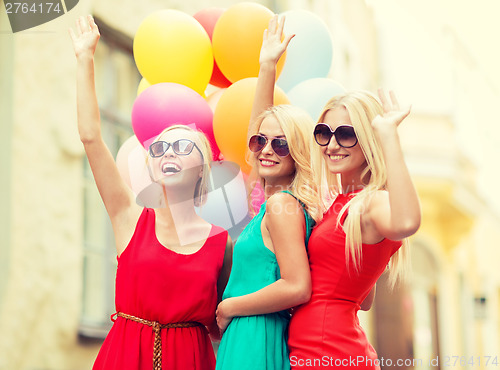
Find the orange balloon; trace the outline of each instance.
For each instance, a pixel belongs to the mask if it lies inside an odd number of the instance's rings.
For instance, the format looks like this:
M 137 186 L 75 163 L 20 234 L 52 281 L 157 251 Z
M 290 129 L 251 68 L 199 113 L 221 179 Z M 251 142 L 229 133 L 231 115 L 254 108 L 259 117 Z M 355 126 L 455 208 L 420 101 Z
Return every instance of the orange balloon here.
M 213 122 L 214 135 L 218 146 L 225 159 L 237 163 L 245 173 L 249 173 L 251 169 L 250 165 L 246 163 L 245 156 L 247 148 L 247 134 L 251 112 L 257 84 L 257 77 L 243 79 L 233 84 L 224 91 L 217 104 L 215 110 Z M 276 86 L 274 96 L 274 105 L 290 104 L 286 95 L 280 88 Z
M 273 12 L 262 5 L 248 2 L 243 2 L 235 5 L 227 9 L 220 17 L 215 26 L 212 37 L 212 42 L 214 57 L 218 66 L 226 78 L 233 83 L 241 79 L 251 77 L 257 77 L 259 70 L 259 59 L 264 30 L 267 29 L 269 21 L 273 16 Z M 283 55 L 278 62 L 277 69 L 277 77 L 280 74 L 285 62 L 285 56 Z

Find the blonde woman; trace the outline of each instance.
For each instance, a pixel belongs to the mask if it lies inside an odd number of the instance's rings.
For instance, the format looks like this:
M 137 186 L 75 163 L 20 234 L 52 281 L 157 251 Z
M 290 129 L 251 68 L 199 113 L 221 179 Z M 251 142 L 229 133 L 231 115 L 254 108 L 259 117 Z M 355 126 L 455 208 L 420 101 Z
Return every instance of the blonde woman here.
M 216 370 L 249 369 L 284 370 L 290 367 L 287 345 L 287 332 L 290 316 L 288 309 L 309 301 L 311 286 L 306 247 L 313 224 L 320 218 L 319 196 L 313 182 L 313 171 L 311 167 L 310 154 L 312 142 L 311 133 L 314 127 L 312 119 L 300 109 L 288 105 L 274 106 L 267 104 L 266 86 L 268 82 L 260 74 L 250 122 L 248 146 L 251 152 L 249 160 L 264 190 L 266 200 L 259 212 L 241 233 L 235 245 L 231 274 L 221 302 L 217 309 L 217 322 L 223 334 L 217 355 Z
M 118 370 L 156 369 L 183 369 L 214 370 L 215 358 L 208 333 L 219 335 L 215 319 L 215 310 L 227 281 L 231 265 L 232 243 L 226 231 L 205 221 L 196 214 L 194 206 L 203 204 L 207 191 L 207 178 L 210 169 L 209 162 L 212 157 L 208 141 L 203 134 L 183 126 L 172 126 L 162 132 L 149 147 L 148 165 L 152 179 L 161 187 L 161 209 L 143 208 L 136 204 L 135 197 L 120 176 L 114 160 L 101 136 L 99 112 L 94 85 L 94 69 L 93 56 L 99 37 L 99 31 L 91 16 L 78 18 L 76 32 L 70 30 L 77 61 L 77 94 L 78 130 L 100 194 L 111 221 L 115 238 L 118 262 L 116 278 L 116 313 L 113 318 L 114 323 L 101 348 L 94 364 L 94 369 Z
M 329 188 L 337 195 L 321 222 L 312 233 L 308 249 L 312 283 L 312 295 L 310 301 L 296 310 L 291 321 L 289 342 L 291 366 L 297 369 L 306 365 L 312 368 L 341 367 L 356 369 L 379 369 L 376 352 L 368 342 L 366 336 L 357 319 L 357 313 L 362 303 L 371 292 L 377 280 L 389 264 L 390 268 L 390 281 L 394 284 L 398 275 L 404 272 L 404 262 L 407 251 L 402 247 L 404 239 L 414 234 L 420 226 L 420 210 L 419 201 L 403 157 L 397 130 L 398 126 L 409 113 L 409 109 L 401 110 L 393 93 L 389 102 L 383 92 L 379 91 L 381 103 L 371 94 L 366 92 L 353 92 L 334 97 L 327 104 L 314 131 L 316 149 L 323 158 L 323 173 L 327 175 Z M 338 174 L 341 182 L 336 181 Z

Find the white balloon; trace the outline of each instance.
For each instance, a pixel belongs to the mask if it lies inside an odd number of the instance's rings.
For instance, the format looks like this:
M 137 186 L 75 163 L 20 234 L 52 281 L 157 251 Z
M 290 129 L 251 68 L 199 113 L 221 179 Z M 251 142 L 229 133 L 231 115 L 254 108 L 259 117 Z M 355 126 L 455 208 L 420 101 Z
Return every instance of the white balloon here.
M 296 34 L 288 46 L 285 63 L 277 84 L 287 93 L 300 82 L 313 78 L 320 78 L 327 77 L 332 65 L 333 55 L 333 46 L 332 37 L 327 25 L 319 16 L 309 11 L 303 10 L 289 10 L 280 15 L 286 17 L 284 29 L 285 35 Z
M 328 78 L 314 78 L 302 82 L 297 85 L 288 92 L 287 95 L 292 105 L 300 107 L 306 111 L 316 122 L 326 104 L 333 96 L 340 94 L 345 93 L 345 88 L 337 82 Z
M 251 218 L 249 210 L 249 205 L 246 188 L 242 172 L 236 163 L 227 161 L 221 162 L 212 162 L 210 182 L 210 190 L 207 196 L 207 200 L 205 204 L 197 209 L 197 213 L 208 222 L 222 227 L 229 231 L 232 239 L 236 239 L 239 235 L 241 231 Z

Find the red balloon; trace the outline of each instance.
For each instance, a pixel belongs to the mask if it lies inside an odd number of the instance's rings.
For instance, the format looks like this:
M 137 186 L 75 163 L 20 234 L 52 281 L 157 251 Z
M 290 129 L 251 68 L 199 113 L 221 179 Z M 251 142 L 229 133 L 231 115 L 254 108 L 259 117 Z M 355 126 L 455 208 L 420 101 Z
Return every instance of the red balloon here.
M 214 28 L 217 21 L 222 14 L 226 10 L 222 8 L 208 8 L 200 11 L 192 16 L 203 26 L 211 41 Z M 225 88 L 231 85 L 231 83 L 223 74 L 220 70 L 215 60 L 214 61 L 214 65 L 212 75 L 210 80 L 210 84 L 218 87 Z

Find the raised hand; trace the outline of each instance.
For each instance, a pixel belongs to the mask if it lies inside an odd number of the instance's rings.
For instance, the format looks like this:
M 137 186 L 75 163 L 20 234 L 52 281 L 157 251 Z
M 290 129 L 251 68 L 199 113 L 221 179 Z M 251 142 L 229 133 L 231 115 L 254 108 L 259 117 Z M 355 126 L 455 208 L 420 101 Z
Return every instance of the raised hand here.
M 382 115 L 378 115 L 373 119 L 372 124 L 375 130 L 379 131 L 392 128 L 397 128 L 402 121 L 410 114 L 411 106 L 405 109 L 401 109 L 398 102 L 396 97 L 393 91 L 389 91 L 389 94 L 391 101 L 389 102 L 383 89 L 379 89 L 378 93 L 383 109 L 384 113 Z
M 285 51 L 290 41 L 295 35 L 288 35 L 282 41 L 283 35 L 283 31 L 285 20 L 284 16 L 280 22 L 277 15 L 274 15 L 269 22 L 268 28 L 264 32 L 259 61 L 261 65 L 267 63 L 271 63 L 276 64 L 281 56 Z
M 383 109 L 383 113 L 372 120 L 372 124 L 384 157 L 386 176 L 386 192 L 378 192 L 370 201 L 366 213 L 365 222 L 373 224 L 374 228 L 382 237 L 393 240 L 401 240 L 412 235 L 418 230 L 421 220 L 420 206 L 417 193 L 405 162 L 399 138 L 398 127 L 410 112 L 410 107 L 401 109 L 394 93 L 390 92 L 390 102 L 381 88 L 378 92 Z
M 93 56 L 99 39 L 100 35 L 97 25 L 96 25 L 92 16 L 88 15 L 86 18 L 82 16 L 79 17 L 76 22 L 76 34 L 71 27 L 69 31 L 72 40 L 75 53 L 76 57 L 78 58 L 82 56 Z

